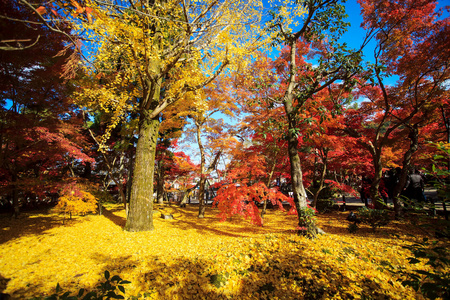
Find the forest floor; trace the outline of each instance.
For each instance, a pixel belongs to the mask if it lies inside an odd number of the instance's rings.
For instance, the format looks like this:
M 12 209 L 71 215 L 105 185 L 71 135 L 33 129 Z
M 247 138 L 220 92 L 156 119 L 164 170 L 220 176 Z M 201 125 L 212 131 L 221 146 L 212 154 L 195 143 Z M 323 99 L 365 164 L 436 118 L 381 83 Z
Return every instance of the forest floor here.
M 433 239 L 434 230 L 421 227 L 422 218 L 417 216 L 401 221 L 393 221 L 388 225 L 373 232 L 372 228 L 362 224 L 356 233 L 349 233 L 346 218 L 348 212 L 335 211 L 317 215 L 318 224 L 327 233 L 315 239 L 308 239 L 296 234 L 296 217 L 277 210 L 270 210 L 266 216 L 263 227 L 257 227 L 236 216 L 223 223 L 216 216 L 218 211 L 208 207 L 204 220 L 196 218 L 198 206 L 182 208 L 175 206 L 155 207 L 154 219 L 155 231 L 132 233 L 122 230 L 125 223 L 125 212 L 119 205 L 107 205 L 103 215 L 89 215 L 68 220 L 50 210 L 24 213 L 17 220 L 0 214 L 0 292 L 10 294 L 13 299 L 25 299 L 54 293 L 57 282 L 64 291 L 76 294 L 80 288 L 91 290 L 104 280 L 104 271 L 109 272 L 131 282 L 125 286 L 127 298 L 140 295 L 148 299 L 379 299 L 423 299 L 422 295 L 411 288 L 402 285 L 405 275 L 417 269 L 430 270 L 424 263 L 412 265 L 407 262 L 412 252 L 402 247 L 421 241 L 424 236 Z M 160 218 L 161 213 L 174 215 L 173 221 Z

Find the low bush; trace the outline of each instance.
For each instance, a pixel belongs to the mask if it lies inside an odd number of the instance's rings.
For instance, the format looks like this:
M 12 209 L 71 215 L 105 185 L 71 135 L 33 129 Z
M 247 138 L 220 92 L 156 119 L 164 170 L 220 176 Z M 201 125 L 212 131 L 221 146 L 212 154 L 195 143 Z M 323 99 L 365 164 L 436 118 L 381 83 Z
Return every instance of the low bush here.
M 329 198 L 325 199 L 318 199 L 317 201 L 316 208 L 319 213 L 325 213 L 329 211 L 333 208 L 334 204 L 334 203 L 333 199 Z
M 363 223 L 371 226 L 374 232 L 378 228 L 386 225 L 390 222 L 389 211 L 380 209 L 373 209 L 365 207 L 364 207 L 357 209 L 358 217 L 359 215 L 359 220 Z
M 400 271 L 399 273 L 407 278 L 401 283 L 405 286 L 410 286 L 414 288 L 414 290 L 419 291 L 428 298 L 433 299 L 439 298 L 444 299 L 450 299 L 450 273 L 447 271 L 450 264 L 449 254 L 449 250 L 445 244 L 443 245 L 437 241 L 429 242 L 427 238 L 423 238 L 422 241 L 409 246 L 403 246 L 403 248 L 410 250 L 413 256 L 408 258 L 410 265 L 416 265 L 422 262 L 429 266 L 429 270 L 417 269 L 413 269 L 413 271 Z

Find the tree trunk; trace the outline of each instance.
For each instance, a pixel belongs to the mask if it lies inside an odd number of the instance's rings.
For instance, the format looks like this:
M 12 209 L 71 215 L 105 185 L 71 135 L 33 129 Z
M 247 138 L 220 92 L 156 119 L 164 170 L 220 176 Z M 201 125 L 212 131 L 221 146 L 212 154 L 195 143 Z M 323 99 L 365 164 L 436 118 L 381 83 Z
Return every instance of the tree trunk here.
M 301 228 L 304 224 L 300 224 L 302 216 L 302 209 L 307 207 L 306 196 L 306 192 L 303 183 L 300 158 L 298 154 L 298 144 L 296 123 L 296 112 L 293 107 L 294 103 L 294 92 L 296 77 L 296 45 L 297 39 L 290 39 L 288 43 L 290 47 L 290 55 L 289 84 L 284 96 L 284 100 L 283 103 L 288 121 L 288 153 L 290 161 L 291 182 L 293 191 L 294 201 L 299 219 L 299 225 Z M 301 107 L 302 103 L 297 103 L 297 107 Z M 296 100 L 300 102 L 300 99 Z
M 163 168 L 164 168 L 162 161 L 158 161 L 158 165 L 157 184 L 157 203 L 161 205 L 163 204 L 164 196 L 164 172 Z
M 450 145 L 450 117 L 446 116 L 446 114 L 443 106 L 441 106 L 441 110 L 444 124 L 446 129 L 447 140 L 447 144 L 448 142 Z M 447 170 L 450 171 L 450 156 L 447 161 Z
M 327 174 L 327 162 L 328 150 L 324 149 L 323 152 L 322 163 L 323 161 L 323 168 L 321 174 L 318 190 L 314 193 L 314 198 L 313 202 L 311 206 L 315 208 L 316 208 L 319 197 L 320 192 L 323 190 L 324 186 L 325 175 Z
M 204 218 L 205 210 L 206 208 L 204 198 L 204 192 L 205 188 L 206 178 L 204 174 L 200 175 L 202 176 L 199 183 L 199 191 L 198 195 L 199 203 L 199 211 L 198 218 Z
M 198 182 L 194 187 L 188 189 L 184 192 L 183 197 L 180 203 L 180 206 L 186 205 L 188 203 L 188 199 L 189 199 L 191 194 L 194 189 L 198 186 Z
M 272 165 L 266 185 L 268 189 L 270 189 L 270 185 L 273 175 L 276 165 L 276 156 L 278 153 L 278 151 L 276 151 L 274 155 L 274 159 Z M 265 212 L 266 214 L 267 206 L 267 198 L 265 198 L 263 204 L 263 208 L 261 212 L 261 218 L 264 218 Z
M 382 175 L 382 170 L 381 151 L 377 151 L 377 149 L 374 149 L 372 156 L 373 156 L 374 174 L 374 176 L 372 180 L 370 191 L 371 198 L 374 205 L 376 209 L 381 209 L 385 206 L 383 202 L 382 202 L 378 192 Z
M 410 130 L 409 139 L 410 137 L 410 147 L 404 155 L 403 162 L 403 166 L 399 181 L 394 188 L 393 194 L 393 198 L 395 217 L 397 218 L 401 216 L 401 209 L 400 196 L 403 189 L 405 185 L 407 180 L 411 162 L 412 155 L 417 151 L 418 147 L 418 138 L 419 134 L 417 125 L 414 125 Z
M 201 125 L 200 123 L 196 121 L 197 135 L 197 142 L 199 147 L 201 159 L 200 166 L 200 173 L 199 190 L 198 197 L 199 205 L 199 209 L 198 218 L 204 218 L 205 209 L 204 196 L 204 191 L 206 179 L 205 170 L 205 159 L 204 148 L 201 139 Z
M 133 175 L 132 177 L 134 166 L 134 157 L 136 155 L 132 153 L 136 151 L 130 151 L 130 157 L 128 167 L 127 181 L 126 190 L 126 205 L 125 209 L 126 213 L 126 216 L 128 216 L 130 199 L 131 199 L 131 190 L 133 179 Z
M 16 219 L 18 218 L 20 213 L 19 198 L 18 188 L 16 182 L 17 184 L 17 176 L 18 175 L 14 174 L 12 176 L 12 183 L 13 181 L 12 188 L 12 192 L 13 206 L 13 210 L 12 214 Z
M 296 137 L 289 133 L 288 149 L 289 157 L 290 158 L 291 176 L 292 187 L 293 189 L 294 201 L 296 204 L 296 208 L 298 209 L 307 207 L 306 194 L 305 188 L 304 188 L 302 175 L 301 162 L 298 154 L 297 145 L 298 142 Z
M 130 206 L 127 221 L 125 226 L 125 230 L 134 232 L 141 231 L 149 231 L 154 229 L 153 220 L 153 189 L 154 169 L 156 149 L 157 142 L 160 123 L 158 117 L 151 119 L 147 119 L 142 113 L 140 123 L 138 140 L 137 144 L 131 192 Z

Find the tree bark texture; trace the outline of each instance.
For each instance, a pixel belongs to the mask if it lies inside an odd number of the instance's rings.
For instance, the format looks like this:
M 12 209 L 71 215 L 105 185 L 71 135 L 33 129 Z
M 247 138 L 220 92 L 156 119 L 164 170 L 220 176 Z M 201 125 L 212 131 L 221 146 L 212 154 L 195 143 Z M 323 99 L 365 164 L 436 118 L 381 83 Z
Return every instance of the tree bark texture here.
M 153 220 L 153 189 L 154 169 L 156 149 L 157 142 L 160 124 L 158 118 L 148 119 L 142 114 L 143 119 L 140 123 L 139 136 L 137 144 L 131 192 L 130 205 L 127 221 L 125 226 L 125 230 L 134 232 L 143 231 L 150 231 L 154 229 Z
M 302 172 L 300 158 L 298 154 L 298 138 L 296 134 L 297 131 L 296 112 L 293 106 L 294 104 L 294 92 L 296 77 L 296 39 L 289 40 L 290 52 L 290 57 L 289 84 L 284 96 L 283 104 L 288 120 L 288 153 L 290 161 L 291 182 L 293 191 L 294 201 L 296 207 L 299 220 L 299 226 L 304 226 L 300 222 L 302 215 L 302 209 L 307 207 L 306 196 L 306 192 L 303 183 Z M 299 102 L 297 105 L 301 105 Z

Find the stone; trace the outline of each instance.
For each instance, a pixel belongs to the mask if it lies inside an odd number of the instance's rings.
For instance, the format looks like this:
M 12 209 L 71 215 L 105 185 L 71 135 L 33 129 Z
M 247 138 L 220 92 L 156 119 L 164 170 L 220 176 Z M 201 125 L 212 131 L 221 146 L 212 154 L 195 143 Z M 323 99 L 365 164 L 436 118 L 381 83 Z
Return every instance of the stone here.
M 167 219 L 165 220 L 170 219 L 174 219 L 173 216 L 174 215 L 168 214 L 161 214 L 161 218 L 163 219 Z

